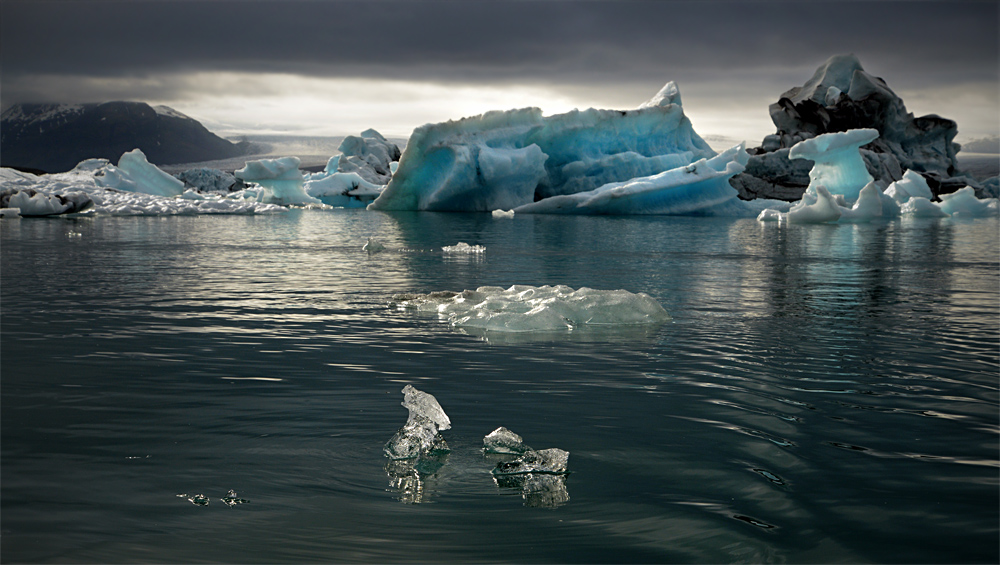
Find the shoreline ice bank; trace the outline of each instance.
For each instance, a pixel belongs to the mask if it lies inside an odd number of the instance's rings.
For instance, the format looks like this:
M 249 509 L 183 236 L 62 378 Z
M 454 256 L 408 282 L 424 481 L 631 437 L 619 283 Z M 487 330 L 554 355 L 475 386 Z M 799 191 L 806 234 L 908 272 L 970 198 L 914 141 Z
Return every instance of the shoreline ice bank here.
M 139 215 L 260 214 L 280 213 L 286 211 L 284 207 L 236 197 L 206 196 L 190 190 L 177 192 L 178 187 L 183 188 L 183 183 L 149 163 L 138 149 L 124 154 L 118 168 L 105 159 L 92 159 L 84 161 L 68 172 L 40 176 L 0 167 L 0 182 L 3 188 L 0 204 L 5 209 L 17 209 L 22 216 L 39 216 L 70 214 L 130 216 Z M 67 206 L 64 201 L 75 202 L 73 206 Z

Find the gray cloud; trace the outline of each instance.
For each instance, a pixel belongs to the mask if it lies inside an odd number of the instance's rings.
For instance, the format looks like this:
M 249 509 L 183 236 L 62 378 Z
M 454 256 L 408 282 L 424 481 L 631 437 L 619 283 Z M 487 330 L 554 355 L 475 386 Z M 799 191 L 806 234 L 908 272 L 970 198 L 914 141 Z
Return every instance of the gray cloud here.
M 770 129 L 765 106 L 786 89 L 801 84 L 832 54 L 855 52 L 869 72 L 884 77 L 916 113 L 934 112 L 958 120 L 965 134 L 996 129 L 998 77 L 998 5 L 995 1 L 867 0 L 844 1 L 594 0 L 449 1 L 405 0 L 325 1 L 227 0 L 5 0 L 0 5 L 0 102 L 49 101 L 159 100 L 182 107 L 197 106 L 194 101 L 230 88 L 261 99 L 269 95 L 266 81 L 215 85 L 222 73 L 283 73 L 316 78 L 386 79 L 495 87 L 515 85 L 547 87 L 585 106 L 632 107 L 652 95 L 667 79 L 679 82 L 691 115 L 714 113 L 734 120 L 712 126 L 726 132 L 742 119 L 753 137 Z M 399 104 L 387 93 L 376 93 L 387 104 Z M 274 85 L 275 95 L 288 92 L 288 85 Z M 375 123 L 377 113 L 358 117 Z
M 294 2 L 182 1 L 4 1 L 0 25 L 4 87 L 14 87 L 20 78 L 38 73 L 109 77 L 206 70 L 266 72 L 283 71 L 314 76 L 388 77 L 458 82 L 558 82 L 583 83 L 673 78 L 699 80 L 723 73 L 812 69 L 834 53 L 855 52 L 864 61 L 891 68 L 898 82 L 916 81 L 918 73 L 936 80 L 997 80 L 997 5 L 993 2 L 801 2 L 635 1 L 601 2 L 545 1 L 495 2 L 439 1 Z

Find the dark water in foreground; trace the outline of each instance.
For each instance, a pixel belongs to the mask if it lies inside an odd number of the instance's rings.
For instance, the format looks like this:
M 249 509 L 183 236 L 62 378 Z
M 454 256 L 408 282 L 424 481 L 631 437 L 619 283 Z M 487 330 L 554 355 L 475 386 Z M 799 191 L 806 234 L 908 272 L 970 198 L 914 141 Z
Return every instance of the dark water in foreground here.
M 486 215 L 337 211 L 296 211 L 276 217 L 29 219 L 0 221 L 2 364 L 0 558 L 4 562 L 329 562 L 333 561 L 602 562 L 998 562 L 1000 306 L 997 220 L 898 221 L 874 226 L 775 226 L 741 219 L 525 217 L 497 221 Z M 563 284 L 651 293 L 674 317 L 662 327 L 506 339 L 462 334 L 437 320 L 388 309 L 391 294 L 516 284 Z M 400 391 L 407 382 L 437 397 L 454 425 L 444 434 L 453 451 L 435 475 L 393 478 L 381 447 L 407 419 Z M 495 484 L 480 449 L 483 436 L 502 424 L 537 448 L 558 447 L 571 452 L 565 490 L 529 496 Z M 462 241 L 487 246 L 483 257 L 443 255 L 439 248 Z M 390 249 L 369 257 L 360 246 L 376 234 Z M 220 501 L 231 488 L 248 503 L 230 507 Z M 209 496 L 209 506 L 196 506 L 177 494 Z

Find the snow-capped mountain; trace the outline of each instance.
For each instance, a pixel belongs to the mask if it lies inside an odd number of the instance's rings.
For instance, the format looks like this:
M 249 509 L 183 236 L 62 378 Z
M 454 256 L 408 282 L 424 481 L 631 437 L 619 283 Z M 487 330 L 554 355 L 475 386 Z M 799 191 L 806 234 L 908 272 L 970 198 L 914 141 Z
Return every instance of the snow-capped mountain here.
M 235 144 L 211 133 L 197 121 L 167 106 L 152 106 L 141 102 L 110 102 L 83 104 L 14 104 L 0 115 L 0 165 L 41 170 L 47 172 L 59 172 L 71 169 L 80 161 L 90 158 L 104 158 L 115 162 L 126 152 L 139 148 L 146 154 L 150 162 L 164 165 L 235 157 L 248 152 L 248 144 Z

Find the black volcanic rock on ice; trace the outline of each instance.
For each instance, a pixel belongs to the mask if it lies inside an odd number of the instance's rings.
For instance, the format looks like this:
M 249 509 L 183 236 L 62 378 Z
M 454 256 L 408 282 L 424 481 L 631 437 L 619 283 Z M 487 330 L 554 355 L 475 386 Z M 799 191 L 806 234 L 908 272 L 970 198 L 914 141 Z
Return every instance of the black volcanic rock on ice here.
M 787 156 L 789 148 L 799 142 L 822 134 L 867 128 L 879 130 L 879 137 L 862 148 L 861 153 L 871 176 L 884 187 L 900 178 L 905 170 L 914 170 L 926 178 L 935 196 L 969 185 L 975 188 L 979 197 L 990 196 L 982 192 L 982 185 L 960 171 L 956 155 L 961 147 L 953 141 L 957 131 L 957 122 L 935 115 L 916 117 L 907 111 L 903 101 L 890 89 L 885 81 L 866 72 L 855 55 L 836 55 L 827 60 L 804 85 L 787 90 L 768 109 L 778 132 L 765 137 L 760 147 L 748 151 L 752 155 L 745 172 L 732 178 L 731 183 L 744 199 L 767 198 L 798 200 L 808 184 L 809 161 L 790 161 Z
M 55 172 L 67 171 L 86 158 L 102 158 L 115 162 L 123 154 L 136 148 L 142 149 L 151 163 L 161 165 L 203 161 L 236 157 L 249 153 L 249 143 L 233 143 L 210 132 L 201 123 L 166 106 L 153 107 L 143 102 L 110 102 L 72 105 L 44 104 L 16 104 L 5 110 L 0 118 L 0 166 Z

